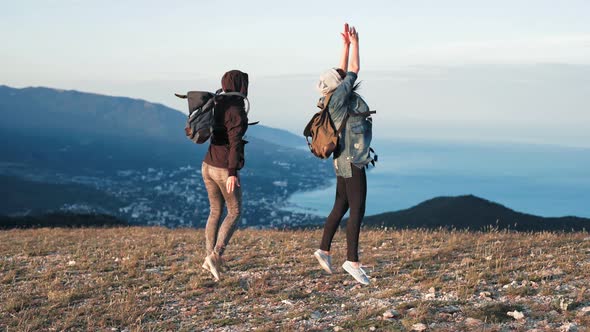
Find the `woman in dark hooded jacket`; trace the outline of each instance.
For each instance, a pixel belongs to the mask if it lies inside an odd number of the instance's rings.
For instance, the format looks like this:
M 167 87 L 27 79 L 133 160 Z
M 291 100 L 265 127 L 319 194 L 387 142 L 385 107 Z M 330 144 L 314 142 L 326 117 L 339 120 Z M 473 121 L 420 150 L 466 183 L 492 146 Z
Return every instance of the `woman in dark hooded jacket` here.
M 203 268 L 211 272 L 216 280 L 220 280 L 220 268 L 224 251 L 231 237 L 239 222 L 242 204 L 242 195 L 238 171 L 242 168 L 245 162 L 244 157 L 244 143 L 243 138 L 248 126 L 247 117 L 244 107 L 244 98 L 237 96 L 226 96 L 222 94 L 217 97 L 214 116 L 215 124 L 207 153 L 202 164 L 202 175 L 208 194 L 210 205 L 210 212 L 206 227 L 206 247 L 207 255 L 203 264 Z M 238 92 L 247 98 L 248 88 L 248 75 L 238 70 L 233 70 L 224 74 L 221 81 L 223 92 Z M 227 205 L 227 215 L 220 224 L 220 221 L 224 205 Z

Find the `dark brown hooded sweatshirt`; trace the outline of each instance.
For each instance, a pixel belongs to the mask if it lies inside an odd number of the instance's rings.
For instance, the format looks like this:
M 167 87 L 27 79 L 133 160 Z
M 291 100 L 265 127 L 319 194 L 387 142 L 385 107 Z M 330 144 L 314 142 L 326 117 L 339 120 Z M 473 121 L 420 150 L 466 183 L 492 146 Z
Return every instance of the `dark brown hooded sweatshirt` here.
M 215 119 L 215 124 L 211 138 L 209 148 L 203 161 L 211 166 L 228 169 L 229 176 L 236 176 L 238 170 L 244 166 L 244 147 L 245 141 L 242 139 L 248 127 L 247 116 L 244 107 L 244 101 L 241 97 L 233 96 L 224 96 L 222 95 L 217 97 L 217 102 L 214 115 Z M 239 92 L 246 96 L 248 91 L 248 75 L 238 70 L 233 70 L 224 74 L 221 81 L 223 92 Z

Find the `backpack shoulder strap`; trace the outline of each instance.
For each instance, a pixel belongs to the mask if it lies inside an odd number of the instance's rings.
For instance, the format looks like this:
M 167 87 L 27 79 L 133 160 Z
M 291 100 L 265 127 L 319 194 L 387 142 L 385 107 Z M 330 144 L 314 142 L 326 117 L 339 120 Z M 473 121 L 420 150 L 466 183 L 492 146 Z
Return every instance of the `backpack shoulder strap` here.
M 324 98 L 323 104 L 321 108 L 323 110 L 328 109 L 329 103 L 330 100 L 333 93 L 334 92 L 329 92 Z
M 333 93 L 333 91 L 332 91 L 325 96 L 323 104 L 322 111 L 328 111 L 329 102 Z M 335 134 L 340 135 L 345 126 L 347 121 L 349 117 L 349 113 L 348 111 L 340 126 L 337 130 Z
M 336 133 L 338 134 L 336 135 L 340 135 L 345 126 L 348 119 L 350 115 L 349 112 L 347 112 L 341 124 Z
M 376 114 L 376 111 L 365 111 L 367 112 L 358 113 L 354 113 L 350 116 L 355 116 L 368 117 L 372 115 L 372 114 Z
M 237 96 L 241 97 L 247 102 L 247 106 L 245 110 L 246 114 L 248 114 L 250 109 L 250 103 L 248 99 L 244 94 L 237 92 L 222 92 L 216 95 L 223 96 Z

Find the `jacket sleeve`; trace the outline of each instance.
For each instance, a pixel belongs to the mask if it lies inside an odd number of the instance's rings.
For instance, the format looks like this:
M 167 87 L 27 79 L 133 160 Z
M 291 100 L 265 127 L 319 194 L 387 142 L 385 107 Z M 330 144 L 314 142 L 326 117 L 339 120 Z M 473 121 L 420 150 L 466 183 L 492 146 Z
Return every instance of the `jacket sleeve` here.
M 353 89 L 354 84 L 357 78 L 357 74 L 353 72 L 348 72 L 347 75 L 333 93 L 329 102 L 329 108 L 330 118 L 338 129 L 345 117 L 348 110 L 345 104 L 347 101 Z
M 333 94 L 331 98 L 330 106 L 333 107 L 334 115 L 339 118 L 340 117 L 344 117 L 346 109 L 342 107 L 345 103 L 353 89 L 354 84 L 357 78 L 357 74 L 353 72 L 348 72 L 346 76 L 343 80 L 341 84 L 337 87 Z
M 226 128 L 228 136 L 229 145 L 228 168 L 229 176 L 236 176 L 238 167 L 240 162 L 240 155 L 239 151 L 243 143 L 242 140 L 247 124 L 240 108 L 235 107 L 228 110 L 225 114 L 224 124 Z

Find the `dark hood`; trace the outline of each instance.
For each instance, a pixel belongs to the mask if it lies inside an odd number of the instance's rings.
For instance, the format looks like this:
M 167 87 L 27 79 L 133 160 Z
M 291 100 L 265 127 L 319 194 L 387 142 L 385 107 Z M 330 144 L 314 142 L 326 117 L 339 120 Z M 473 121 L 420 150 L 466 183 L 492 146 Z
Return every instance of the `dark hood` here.
M 249 82 L 248 78 L 248 74 L 237 70 L 233 70 L 226 72 L 223 76 L 221 80 L 222 89 L 226 92 L 237 92 L 241 93 L 246 96 L 248 95 L 248 86 Z

